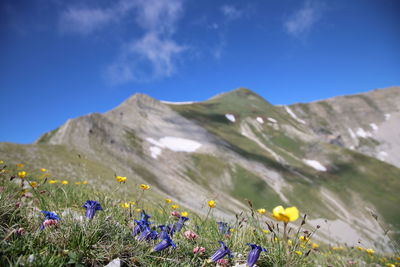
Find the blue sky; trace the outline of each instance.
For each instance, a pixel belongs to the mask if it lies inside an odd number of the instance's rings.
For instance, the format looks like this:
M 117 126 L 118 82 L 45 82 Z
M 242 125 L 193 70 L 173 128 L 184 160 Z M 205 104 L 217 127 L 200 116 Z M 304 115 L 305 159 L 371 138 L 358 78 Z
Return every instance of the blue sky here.
M 400 0 L 339 0 L 335 1 L 311 0 L 248 1 L 230 0 L 115 0 L 111 1 L 93 0 L 66 1 L 56 0 L 3 0 L 0 4 L 0 78 L 1 114 L 0 141 L 30 143 L 43 133 L 59 126 L 68 119 L 90 113 L 110 110 L 131 95 L 138 92 L 145 93 L 157 99 L 171 101 L 201 101 L 219 93 L 242 87 L 250 88 L 274 104 L 290 104 L 296 102 L 307 102 L 339 95 L 357 93 L 400 84 Z

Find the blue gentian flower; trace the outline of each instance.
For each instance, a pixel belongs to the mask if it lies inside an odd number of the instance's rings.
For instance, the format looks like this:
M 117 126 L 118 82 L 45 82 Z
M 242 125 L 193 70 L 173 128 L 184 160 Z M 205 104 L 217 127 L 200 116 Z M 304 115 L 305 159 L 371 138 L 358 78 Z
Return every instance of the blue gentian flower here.
M 99 202 L 91 200 L 87 200 L 83 206 L 81 207 L 86 208 L 86 217 L 90 219 L 92 219 L 94 216 L 96 211 L 99 210 L 103 210 Z
M 160 228 L 159 239 L 163 239 L 167 236 L 165 235 L 168 235 L 167 230 L 165 225 L 159 225 L 158 228 Z
M 166 226 L 166 231 L 172 238 L 175 232 L 175 226 L 172 224 L 170 224 Z
M 180 231 L 184 225 L 185 222 L 189 220 L 189 218 L 187 217 L 182 216 L 178 219 L 180 220 L 175 224 L 174 229 L 176 232 L 180 232 Z
M 60 219 L 57 214 L 53 212 L 46 211 L 42 210 L 44 211 L 40 211 L 45 215 L 45 217 L 43 221 L 40 226 L 40 230 L 43 230 L 44 229 L 46 220 L 56 220 L 58 222 Z
M 151 216 L 147 214 L 146 213 L 143 209 L 141 212 L 141 221 L 146 222 L 148 222 L 148 220 Z
M 145 227 L 141 232 L 140 236 L 137 237 L 137 240 L 140 241 L 148 240 L 151 233 L 151 231 L 150 227 L 146 226 Z
M 228 225 L 228 223 L 224 222 L 217 222 L 219 231 L 220 233 L 227 234 L 229 233 L 229 229 L 230 229 Z
M 266 250 L 260 246 L 259 246 L 255 244 L 247 243 L 251 248 L 251 250 L 249 253 L 247 261 L 247 266 L 251 267 L 254 266 L 259 257 L 261 252 L 263 251 L 265 252 Z
M 230 257 L 232 257 L 231 253 L 228 247 L 221 241 L 217 241 L 219 242 L 221 246 L 211 257 L 209 261 L 215 262 L 227 255 Z
M 174 248 L 176 248 L 176 246 L 174 242 L 172 240 L 169 235 L 166 235 L 161 242 L 156 245 L 152 250 L 157 252 L 163 250 L 168 247 L 171 246 Z
M 140 233 L 145 229 L 145 224 L 141 221 L 134 220 L 134 221 L 136 224 L 131 234 L 132 236 L 136 236 Z

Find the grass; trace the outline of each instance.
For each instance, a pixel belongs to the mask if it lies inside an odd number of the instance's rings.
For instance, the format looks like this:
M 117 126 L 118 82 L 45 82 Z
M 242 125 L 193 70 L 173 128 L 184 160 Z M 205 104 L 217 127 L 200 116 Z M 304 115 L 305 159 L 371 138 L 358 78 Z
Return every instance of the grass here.
M 148 199 L 149 192 L 133 188 L 134 194 L 132 199 L 137 203 L 125 209 L 120 206 L 121 198 L 126 198 L 122 189 L 129 184 L 116 184 L 103 192 L 94 184 L 49 184 L 46 179 L 39 177 L 39 172 L 32 168 L 23 167 L 29 174 L 22 180 L 16 175 L 22 168 L 2 166 L 0 176 L 0 188 L 1 192 L 0 203 L 0 266 L 63 266 L 67 265 L 84 266 L 101 266 L 118 257 L 125 266 L 216 266 L 206 262 L 219 247 L 218 240 L 223 240 L 233 253 L 234 257 L 229 260 L 228 266 L 245 263 L 249 248 L 245 243 L 255 243 L 264 247 L 268 251 L 261 253 L 257 266 L 348 266 L 349 261 L 370 265 L 383 262 L 383 255 L 370 255 L 354 248 L 344 247 L 338 250 L 319 243 L 319 248 L 312 248 L 313 238 L 311 233 L 304 233 L 296 225 L 290 226 L 289 235 L 292 244 L 288 247 L 282 237 L 282 224 L 272 221 L 270 217 L 259 214 L 250 206 L 248 210 L 237 211 L 236 220 L 229 222 L 232 231 L 227 235 L 219 232 L 212 209 L 207 217 L 191 213 L 187 216 L 191 218 L 182 231 L 193 230 L 200 236 L 194 240 L 187 240 L 182 233 L 177 233 L 172 237 L 178 248 L 168 248 L 160 252 L 152 252 L 152 248 L 160 241 L 137 241 L 131 234 L 134 218 L 139 219 L 139 209 L 144 209 L 152 216 L 151 221 L 156 225 L 176 222 L 177 218 L 170 216 L 170 206 L 161 201 L 153 202 Z M 38 230 L 43 218 L 40 210 L 55 211 L 61 219 L 57 226 L 47 227 L 42 231 Z M 93 220 L 84 218 L 84 209 L 80 207 L 88 199 L 99 201 L 104 211 L 98 211 Z M 257 187 L 258 179 L 252 174 L 238 167 L 236 176 L 240 184 L 245 181 Z M 265 199 L 253 200 L 258 205 L 268 206 L 272 196 L 266 196 Z M 207 250 L 201 255 L 193 254 L 192 249 L 197 246 L 203 247 Z M 396 263 L 395 255 L 385 255 L 386 262 Z M 299 241 L 299 236 L 307 234 L 312 239 L 308 242 Z M 29 181 L 39 182 L 36 188 L 27 186 Z M 242 188 L 240 194 L 245 194 L 246 190 Z M 271 233 L 263 232 L 269 228 Z

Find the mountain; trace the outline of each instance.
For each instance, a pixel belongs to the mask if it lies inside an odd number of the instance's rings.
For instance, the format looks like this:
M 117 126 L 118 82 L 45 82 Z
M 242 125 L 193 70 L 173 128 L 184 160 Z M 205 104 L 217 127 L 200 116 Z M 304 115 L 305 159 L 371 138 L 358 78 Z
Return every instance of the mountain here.
M 195 211 L 200 210 L 206 199 L 217 199 L 217 217 L 230 218 L 240 210 L 248 209 L 247 200 L 251 200 L 255 208 L 271 209 L 278 205 L 294 205 L 308 215 L 310 228 L 320 224 L 319 238 L 326 242 L 353 245 L 359 243 L 385 251 L 391 250 L 390 236 L 396 240 L 400 240 L 400 179 L 400 126 L 400 87 L 393 87 L 362 94 L 337 97 L 321 101 L 283 106 L 274 106 L 252 91 L 242 88 L 218 95 L 204 102 L 184 103 L 172 103 L 159 101 L 141 93 L 132 96 L 112 110 L 102 114 L 94 113 L 70 120 L 60 127 L 41 136 L 34 144 L 24 145 L 0 142 L 0 158 L 13 163 L 23 162 L 34 168 L 46 167 L 53 173 L 72 180 L 84 178 L 101 190 L 107 190 L 115 182 L 114 175 L 128 176 L 130 184 L 143 182 L 152 185 L 151 197 L 155 201 L 168 197 Z M 128 186 L 122 196 L 126 200 L 132 193 Z M 389 235 L 384 234 L 390 228 Z

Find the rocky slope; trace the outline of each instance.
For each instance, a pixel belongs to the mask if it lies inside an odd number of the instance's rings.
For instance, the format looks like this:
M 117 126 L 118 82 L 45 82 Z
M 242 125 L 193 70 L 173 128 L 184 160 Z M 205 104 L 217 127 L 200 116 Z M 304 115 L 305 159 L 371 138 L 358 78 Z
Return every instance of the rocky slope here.
M 400 220 L 399 196 L 400 184 L 399 134 L 400 130 L 400 86 L 358 95 L 339 97 L 307 104 L 296 104 L 289 106 L 274 106 L 247 89 L 238 89 L 215 97 L 203 102 L 191 103 L 164 103 L 142 94 L 134 95 L 114 109 L 103 114 L 95 113 L 69 120 L 59 128 L 43 135 L 34 145 L 19 145 L 0 142 L 0 157 L 15 163 L 22 161 L 29 162 L 34 166 L 45 166 L 53 172 L 66 178 L 86 177 L 94 185 L 105 190 L 114 183 L 113 174 L 128 176 L 131 181 L 148 183 L 153 186 L 152 195 L 154 201 L 168 196 L 195 211 L 202 210 L 206 199 L 212 198 L 218 201 L 218 216 L 230 218 L 238 211 L 246 208 L 246 199 L 250 199 L 256 208 L 270 209 L 279 204 L 295 205 L 310 216 L 310 226 L 322 225 L 319 237 L 327 242 L 354 244 L 360 242 L 365 246 L 372 246 L 382 250 L 390 250 L 390 242 L 384 231 L 389 227 L 394 238 L 399 240 Z M 378 221 L 371 214 L 378 215 Z

